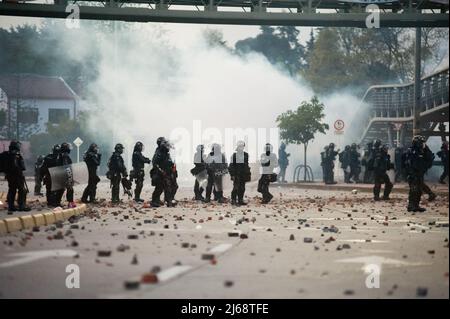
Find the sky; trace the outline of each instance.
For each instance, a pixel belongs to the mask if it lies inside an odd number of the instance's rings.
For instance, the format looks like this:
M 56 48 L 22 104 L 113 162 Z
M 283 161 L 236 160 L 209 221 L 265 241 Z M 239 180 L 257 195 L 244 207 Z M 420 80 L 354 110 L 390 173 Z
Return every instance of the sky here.
M 163 27 L 166 31 L 170 33 L 170 39 L 172 43 L 183 45 L 184 42 L 192 42 L 199 34 L 203 30 L 207 28 L 216 29 L 222 31 L 224 38 L 230 46 L 234 46 L 236 42 L 242 39 L 255 36 L 259 33 L 259 26 L 247 26 L 225 25 L 207 25 L 191 24 L 169 23 L 154 23 Z M 36 25 L 40 25 L 46 18 L 15 17 L 7 16 L 0 16 L 0 28 L 8 28 L 25 24 Z M 307 27 L 299 28 L 301 30 L 300 35 L 300 42 L 304 43 L 308 40 L 311 28 Z

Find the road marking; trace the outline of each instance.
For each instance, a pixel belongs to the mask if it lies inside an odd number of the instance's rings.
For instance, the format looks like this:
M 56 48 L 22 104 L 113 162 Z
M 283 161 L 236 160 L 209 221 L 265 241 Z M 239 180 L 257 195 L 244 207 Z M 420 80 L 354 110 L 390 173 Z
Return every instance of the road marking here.
M 41 251 L 35 251 L 15 253 L 7 255 L 13 257 L 20 257 L 13 260 L 6 262 L 0 264 L 0 268 L 14 267 L 19 265 L 28 263 L 42 259 L 52 257 L 73 257 L 77 255 L 77 252 L 73 250 L 43 250 Z
M 232 244 L 224 243 L 225 244 L 221 244 L 212 248 L 209 252 L 213 253 L 217 253 L 218 254 L 223 253 L 228 250 L 232 247 Z
M 338 241 L 345 242 L 363 243 L 367 242 L 370 243 L 388 243 L 389 241 L 378 240 L 374 240 L 366 241 L 366 239 L 338 239 Z
M 414 262 L 408 262 L 400 260 L 393 259 L 380 256 L 373 255 L 371 256 L 367 256 L 352 258 L 343 259 L 335 260 L 335 262 L 344 263 L 363 263 L 362 270 L 365 272 L 369 272 L 371 265 L 378 265 L 381 269 L 382 264 L 386 264 L 391 265 L 395 267 L 410 266 L 415 266 L 432 265 L 432 263 Z
M 182 274 L 192 269 L 192 266 L 186 265 L 183 265 L 179 266 L 175 266 L 162 271 L 157 274 L 158 279 L 160 282 L 164 282 L 169 280 Z

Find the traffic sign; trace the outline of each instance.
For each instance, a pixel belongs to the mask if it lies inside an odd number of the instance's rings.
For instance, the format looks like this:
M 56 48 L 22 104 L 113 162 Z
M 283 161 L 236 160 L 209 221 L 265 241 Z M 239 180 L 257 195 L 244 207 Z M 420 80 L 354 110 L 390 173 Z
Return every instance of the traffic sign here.
M 403 123 L 393 123 L 394 129 L 396 131 L 400 131 L 403 125 Z
M 345 125 L 344 121 L 339 119 L 334 122 L 334 127 L 336 131 L 342 131 L 344 129 Z
M 77 164 L 79 161 L 79 147 L 82 145 L 83 141 L 80 137 L 78 137 L 72 142 L 76 145 L 77 149 Z

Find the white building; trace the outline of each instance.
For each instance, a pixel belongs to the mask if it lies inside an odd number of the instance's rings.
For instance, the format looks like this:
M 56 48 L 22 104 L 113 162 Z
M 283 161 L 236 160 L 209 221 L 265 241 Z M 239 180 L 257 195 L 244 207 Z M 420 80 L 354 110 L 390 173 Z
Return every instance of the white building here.
M 3 123 L 0 122 L 0 133 L 4 139 L 8 136 L 22 140 L 26 140 L 32 135 L 47 131 L 47 123 L 53 125 L 57 125 L 66 119 L 73 119 L 76 117 L 79 98 L 76 94 L 61 77 L 53 76 L 44 76 L 32 74 L 12 74 L 8 75 L 0 75 L 0 112 L 4 112 Z M 19 137 L 16 136 L 19 131 Z

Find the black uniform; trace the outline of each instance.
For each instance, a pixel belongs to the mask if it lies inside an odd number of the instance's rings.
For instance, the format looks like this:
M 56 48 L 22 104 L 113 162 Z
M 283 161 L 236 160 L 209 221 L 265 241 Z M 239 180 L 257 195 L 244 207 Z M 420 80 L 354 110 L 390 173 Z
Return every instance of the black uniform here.
M 64 188 L 56 191 L 56 203 L 60 204 L 63 196 L 65 191 L 66 193 L 66 199 L 70 206 L 74 205 L 74 196 L 73 183 L 73 179 L 71 180 L 68 179 L 65 184 Z M 62 143 L 60 153 L 57 160 L 58 165 L 56 166 L 67 166 L 72 164 L 72 161 L 69 154 L 70 154 L 70 148 L 69 144 L 65 143 Z
M 122 179 L 128 176 L 127 170 L 125 166 L 124 161 L 121 155 L 123 152 L 123 145 L 119 144 L 115 146 L 115 151 L 111 156 L 108 162 L 108 169 L 107 178 L 111 180 L 112 200 L 113 203 L 120 203 L 120 186 Z
M 323 178 L 323 182 L 326 183 L 327 179 L 328 181 L 326 166 L 326 155 L 328 148 L 328 146 L 325 146 L 324 151 L 323 150 L 320 154 L 321 158 L 321 164 L 320 164 L 322 168 Z
M 157 142 L 158 146 L 155 151 L 152 161 L 153 168 L 150 172 L 152 183 L 155 188 L 152 195 L 152 206 L 156 207 L 160 207 L 160 195 L 164 192 L 165 201 L 168 207 L 174 206 L 174 197 L 178 186 L 176 182 L 177 174 L 176 167 L 170 156 L 169 149 L 170 147 L 166 139 L 158 138 Z
M 9 146 L 9 150 L 1 154 L 4 167 L 2 167 L 2 171 L 4 171 L 6 179 L 8 183 L 8 191 L 7 195 L 8 207 L 8 212 L 19 211 L 28 211 L 31 209 L 26 206 L 26 196 L 28 191 L 26 185 L 24 174 L 25 168 L 24 160 L 20 152 L 20 142 L 12 140 Z M 18 195 L 17 204 L 18 202 L 18 209 L 14 205 L 16 194 Z
M 225 199 L 223 195 L 223 176 L 228 173 L 228 167 L 226 159 L 225 154 L 221 152 L 221 147 L 216 144 L 212 146 L 212 150 L 206 159 L 208 178 L 208 182 L 206 188 L 206 193 L 205 202 L 210 202 L 213 186 L 215 191 L 214 195 L 219 203 L 223 203 Z
M 206 170 L 205 158 L 204 157 L 204 146 L 202 145 L 198 145 L 197 148 L 196 152 L 194 155 L 194 167 L 191 171 L 191 173 L 195 176 Z M 195 179 L 194 190 L 195 200 L 199 200 L 203 201 L 204 199 L 203 195 L 202 194 L 204 190 L 200 185 L 197 179 L 198 178 Z
M 150 159 L 146 157 L 142 154 L 143 146 L 141 142 L 137 142 L 134 148 L 132 159 L 133 172 L 131 176 L 136 181 L 135 194 L 134 200 L 138 202 L 142 202 L 143 201 L 140 196 L 142 190 L 145 177 L 144 166 L 146 164 L 150 164 Z
M 431 165 L 430 160 L 431 158 L 424 144 L 424 139 L 420 137 L 414 137 L 412 145 L 407 151 L 404 157 L 404 166 L 407 172 L 407 178 L 410 188 L 408 202 L 408 211 L 419 212 L 425 211 L 425 209 L 419 206 L 422 193 L 426 188 L 424 188 L 424 176 L 426 172 Z
M 348 144 L 346 147 L 345 145 L 344 151 L 339 153 L 339 160 L 341 164 L 341 168 L 343 169 L 344 175 L 344 182 L 346 183 L 350 183 L 350 147 Z
M 262 201 L 263 204 L 269 203 L 274 196 L 269 192 L 269 186 L 271 182 L 277 181 L 277 176 L 273 171 L 278 165 L 278 160 L 276 155 L 272 151 L 272 147 L 270 144 L 266 144 L 266 153 L 261 154 L 260 161 L 262 172 L 261 176 L 258 182 L 258 187 L 257 191 L 261 193 L 263 198 Z
M 365 169 L 363 177 L 363 183 L 364 183 L 368 184 L 373 183 L 373 171 L 370 167 L 370 160 L 372 159 L 373 155 L 373 143 L 368 143 L 367 145 L 367 149 L 365 150 L 364 155 L 361 161 L 362 167 L 363 165 Z
M 286 152 L 286 146 L 283 142 L 280 146 L 278 153 L 278 161 L 280 169 L 280 172 L 278 176 L 278 181 L 283 183 L 287 183 L 286 182 L 285 178 L 286 170 L 289 164 L 289 159 L 287 158 L 291 155 L 290 154 Z
M 353 144 L 350 149 L 349 154 L 349 159 L 350 173 L 348 178 L 349 182 L 352 178 L 355 183 L 359 183 L 360 182 L 359 175 L 360 177 L 361 167 L 361 163 L 360 158 L 361 156 L 357 149 L 357 148 L 356 144 Z
M 231 156 L 230 164 L 228 169 L 233 183 L 233 188 L 231 194 L 232 205 L 233 204 L 243 205 L 247 204 L 243 201 L 245 190 L 245 183 L 250 181 L 251 177 L 251 173 L 249 165 L 249 157 L 248 153 L 240 149 Z
M 440 177 L 439 181 L 441 184 L 445 184 L 445 177 L 446 179 L 449 175 L 449 153 L 448 142 L 443 142 L 441 149 L 437 154 L 440 159 L 441 159 L 443 166 L 444 169 L 442 174 Z
M 50 168 L 58 166 L 58 160 L 60 149 L 60 145 L 54 145 L 51 153 L 44 157 L 43 165 L 41 165 L 40 172 L 43 179 L 43 183 L 46 187 L 46 193 L 47 205 L 51 207 L 55 207 L 59 206 L 56 195 L 57 195 L 57 191 L 52 191 L 52 183 L 50 174 L 49 170 Z
M 96 144 L 91 144 L 88 150 L 84 155 L 84 160 L 87 166 L 89 175 L 88 180 L 88 184 L 84 191 L 82 196 L 81 201 L 85 203 L 90 202 L 94 202 L 96 198 L 96 193 L 97 185 L 100 180 L 97 174 L 97 169 L 101 162 L 101 154 L 98 152 Z
M 334 166 L 335 168 L 334 162 L 336 159 L 337 154 L 338 156 L 338 152 L 334 150 L 334 145 L 335 144 L 331 143 L 328 148 L 325 155 L 325 160 L 324 165 L 326 180 L 325 179 L 325 184 L 337 184 L 334 180 Z
M 388 200 L 393 187 L 393 186 L 387 173 L 393 166 L 390 159 L 390 156 L 387 152 L 387 148 L 376 148 L 373 155 L 373 161 L 374 183 L 373 192 L 374 196 L 374 200 L 380 200 L 380 193 L 382 184 L 384 184 L 384 189 L 383 200 Z
M 45 158 L 41 155 L 39 155 L 35 163 L 34 168 L 35 187 L 34 188 L 34 195 L 39 196 L 44 195 L 41 193 L 42 183 L 41 166 L 42 166 L 44 159 Z

